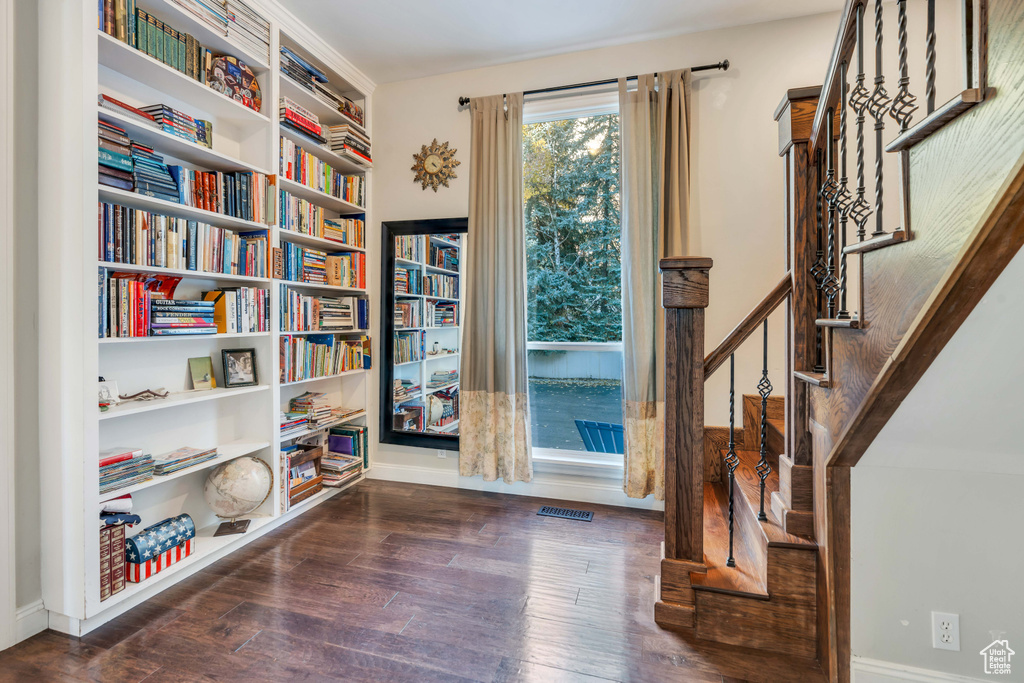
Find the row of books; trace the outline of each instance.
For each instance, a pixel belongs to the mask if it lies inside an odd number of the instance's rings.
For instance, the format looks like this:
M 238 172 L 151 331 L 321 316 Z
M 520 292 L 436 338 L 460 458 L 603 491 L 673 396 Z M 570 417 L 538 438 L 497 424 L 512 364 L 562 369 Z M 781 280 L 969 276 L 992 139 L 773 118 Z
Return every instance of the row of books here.
M 399 266 L 395 266 L 394 287 L 395 294 L 414 294 L 419 295 L 423 293 L 422 284 L 419 271 Z
M 282 383 L 336 375 L 350 370 L 369 369 L 371 365 L 370 344 L 370 337 L 362 336 L 359 341 L 343 340 L 329 334 L 298 336 L 284 335 L 280 341 L 280 360 L 281 366 L 280 379 Z
M 359 248 L 365 248 L 365 221 L 361 218 L 331 218 L 327 216 L 328 211 L 302 198 L 296 197 L 284 190 L 280 190 L 279 221 L 280 229 L 330 240 L 343 245 Z
M 394 326 L 397 328 L 412 328 L 421 326 L 421 310 L 419 301 L 405 301 L 397 300 L 394 305 Z
M 152 456 L 139 449 L 118 447 L 101 451 L 99 458 L 99 491 L 100 495 L 150 480 L 154 473 L 154 464 Z
M 226 34 L 228 38 L 262 59 L 269 62 L 270 48 L 270 29 L 269 22 L 246 3 L 241 0 L 171 0 L 177 5 L 195 16 L 220 34 Z
M 423 243 L 422 236 L 416 235 L 395 236 L 395 254 L 397 258 L 418 262 L 422 262 L 422 249 Z
M 446 386 L 453 383 L 458 382 L 460 372 L 456 369 L 450 369 L 448 370 L 437 370 L 433 371 L 427 385 L 427 389 L 435 389 Z
M 304 294 L 282 285 L 280 305 L 280 315 L 283 331 L 323 331 L 340 332 L 362 330 L 368 330 L 370 326 L 369 313 L 369 301 L 363 298 L 351 297 L 331 297 Z
M 395 378 L 393 385 L 393 397 L 396 404 L 418 397 L 421 387 L 415 380 L 409 379 Z
M 284 178 L 360 207 L 365 206 L 365 178 L 361 175 L 346 175 L 326 162 L 310 153 L 287 138 L 281 137 L 280 142 L 279 157 L 280 173 Z
M 431 243 L 429 249 L 429 264 L 435 267 L 441 268 L 452 271 L 458 272 L 459 268 L 459 264 L 458 249 L 453 247 L 440 247 Z
M 342 252 L 333 254 L 287 242 L 283 242 L 279 249 L 282 255 L 282 268 L 281 279 L 298 282 L 361 289 L 366 289 L 366 254 L 359 252 Z
M 203 299 L 214 304 L 214 320 L 217 333 L 256 333 L 269 331 L 269 290 L 252 287 L 237 287 L 203 292 Z
M 226 81 L 242 82 L 247 81 L 244 88 L 224 93 L 258 112 L 260 107 L 259 87 L 245 63 L 232 57 L 229 62 L 237 74 L 222 74 L 226 63 L 213 52 L 202 45 L 199 40 L 187 32 L 178 30 L 137 6 L 136 0 L 101 0 L 98 17 L 98 26 L 100 30 L 195 80 L 223 91 Z M 269 24 L 266 32 L 269 40 Z
M 364 125 L 363 110 L 351 100 L 335 92 L 327 86 L 327 76 L 323 71 L 292 50 L 285 46 L 280 46 L 280 68 L 281 72 L 332 108 L 337 110 L 342 117 L 361 127 Z
M 423 276 L 423 293 L 428 296 L 459 299 L 459 276 L 440 274 L 427 274 Z
M 98 98 L 99 107 L 151 127 L 157 128 L 165 132 L 193 143 L 200 144 L 210 149 L 213 145 L 213 127 L 210 121 L 194 118 L 165 104 L 148 105 L 140 108 L 129 105 L 107 94 L 100 94 Z
M 324 145 L 327 140 L 326 134 L 328 133 L 321 124 L 317 115 L 286 96 L 281 96 L 279 104 L 279 120 L 281 125 L 312 139 L 320 145 Z
M 281 411 L 279 420 L 280 424 L 280 436 L 282 439 L 299 434 L 306 433 L 309 426 L 309 421 L 308 416 L 304 413 L 297 413 Z
M 98 148 L 99 180 L 101 184 L 171 201 L 176 201 L 177 185 L 162 157 L 151 148 L 129 138 L 124 129 L 101 120 L 98 124 Z
M 147 322 L 151 334 L 213 334 L 218 330 L 214 320 L 214 305 L 213 301 L 197 300 L 151 299 L 149 317 Z
M 368 465 L 368 427 L 356 425 L 345 425 L 332 428 L 328 436 L 328 449 L 321 461 L 321 470 L 325 487 L 339 487 L 350 481 L 359 477 Z
M 289 400 L 289 413 L 306 413 L 308 425 L 313 426 L 331 421 L 334 414 L 333 409 L 325 393 L 308 391 Z
M 184 447 L 157 457 L 154 461 L 154 475 L 159 476 L 165 476 L 196 465 L 215 459 L 218 455 L 217 448 L 202 449 L 190 447 Z
M 106 262 L 258 277 L 269 277 L 269 231 L 265 229 L 238 233 L 197 221 L 163 215 L 110 203 L 100 202 L 98 208 L 99 259 Z
M 438 327 L 446 327 L 457 326 L 459 323 L 459 304 L 454 302 L 445 302 L 426 300 L 425 305 L 427 326 Z
M 394 343 L 393 358 L 394 363 L 407 363 L 423 360 L 425 349 L 425 333 L 421 331 L 399 331 L 395 333 Z
M 371 142 L 369 136 L 362 130 L 348 124 L 339 124 L 328 127 L 328 148 L 334 153 L 351 159 L 357 163 L 368 165 L 372 164 Z

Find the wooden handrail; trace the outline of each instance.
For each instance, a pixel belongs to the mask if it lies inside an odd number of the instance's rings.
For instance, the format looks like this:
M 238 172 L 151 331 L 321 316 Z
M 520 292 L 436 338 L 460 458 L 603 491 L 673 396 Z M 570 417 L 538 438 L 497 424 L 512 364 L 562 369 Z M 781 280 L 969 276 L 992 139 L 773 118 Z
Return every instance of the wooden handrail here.
M 829 107 L 839 102 L 840 94 L 839 72 L 841 63 L 851 55 L 856 45 L 856 11 L 859 6 L 867 4 L 867 0 L 846 0 L 821 93 L 819 97 L 818 108 L 812 126 L 810 138 L 810 148 L 816 150 L 819 146 L 820 136 L 824 126 L 825 113 Z
M 757 306 L 746 316 L 704 360 L 704 376 L 705 382 L 738 348 L 790 294 L 792 290 L 792 280 L 791 273 L 787 272 L 781 280 Z

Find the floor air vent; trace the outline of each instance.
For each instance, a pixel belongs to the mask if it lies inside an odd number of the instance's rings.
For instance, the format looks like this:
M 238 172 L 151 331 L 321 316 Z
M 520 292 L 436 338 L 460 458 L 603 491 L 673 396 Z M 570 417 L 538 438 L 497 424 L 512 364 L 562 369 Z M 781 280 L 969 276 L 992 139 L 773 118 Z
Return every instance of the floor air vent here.
M 587 511 L 549 506 L 542 506 L 537 514 L 543 516 L 548 516 L 589 522 L 593 520 L 594 512 Z

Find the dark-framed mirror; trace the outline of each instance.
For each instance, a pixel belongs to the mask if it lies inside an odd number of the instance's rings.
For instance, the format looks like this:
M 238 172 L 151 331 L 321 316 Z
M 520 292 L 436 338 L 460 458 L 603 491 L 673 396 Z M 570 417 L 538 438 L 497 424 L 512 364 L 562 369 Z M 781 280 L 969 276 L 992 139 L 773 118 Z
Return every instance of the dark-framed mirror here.
M 380 443 L 386 443 L 457 451 L 459 444 L 459 371 L 462 346 L 463 254 L 469 218 L 424 219 L 382 222 L 382 362 L 380 374 Z

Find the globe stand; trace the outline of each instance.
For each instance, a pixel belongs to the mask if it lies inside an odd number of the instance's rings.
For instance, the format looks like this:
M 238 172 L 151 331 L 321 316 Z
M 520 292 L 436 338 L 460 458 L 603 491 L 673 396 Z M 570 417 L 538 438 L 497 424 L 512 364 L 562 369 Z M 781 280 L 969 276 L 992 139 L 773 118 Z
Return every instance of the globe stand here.
M 251 520 L 247 519 L 241 519 L 239 520 L 232 520 L 221 523 L 216 531 L 213 535 L 215 537 L 238 534 L 244 534 L 247 530 Z

